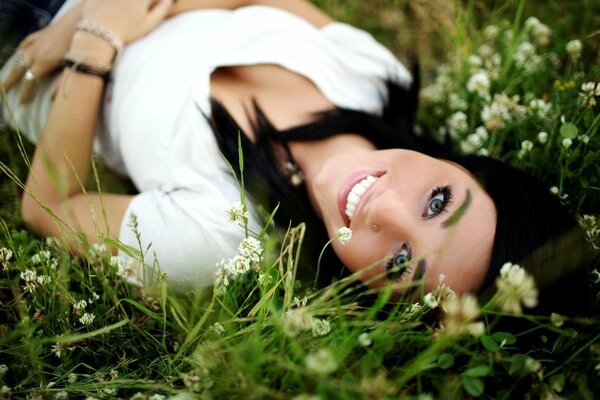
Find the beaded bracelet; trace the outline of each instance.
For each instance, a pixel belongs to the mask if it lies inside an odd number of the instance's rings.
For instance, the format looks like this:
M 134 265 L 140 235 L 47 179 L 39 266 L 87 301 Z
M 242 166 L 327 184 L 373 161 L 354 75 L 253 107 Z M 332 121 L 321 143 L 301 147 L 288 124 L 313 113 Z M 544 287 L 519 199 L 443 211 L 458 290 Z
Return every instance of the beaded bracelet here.
M 116 35 L 111 31 L 105 27 L 97 24 L 93 22 L 86 20 L 81 20 L 75 27 L 75 31 L 79 30 L 88 32 L 93 34 L 103 39 L 109 43 L 115 50 L 118 58 L 122 51 L 123 51 L 124 45 L 123 41 Z
M 76 72 L 99 77 L 105 81 L 110 77 L 111 70 L 101 70 L 99 69 L 84 63 L 74 61 L 73 59 L 67 58 L 63 58 L 60 63 L 61 67 L 68 68 Z

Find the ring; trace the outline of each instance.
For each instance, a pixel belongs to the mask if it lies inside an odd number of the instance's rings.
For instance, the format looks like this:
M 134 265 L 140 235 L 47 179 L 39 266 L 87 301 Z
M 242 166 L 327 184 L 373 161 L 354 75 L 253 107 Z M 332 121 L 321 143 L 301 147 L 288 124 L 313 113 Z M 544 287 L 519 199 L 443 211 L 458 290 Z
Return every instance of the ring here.
M 28 68 L 24 76 L 24 79 L 31 82 L 39 80 L 39 78 L 29 69 Z
M 18 68 L 23 70 L 27 70 L 28 68 L 27 64 L 26 64 L 23 56 L 21 52 L 17 52 L 16 54 L 15 52 L 16 57 L 14 61 L 14 66 Z

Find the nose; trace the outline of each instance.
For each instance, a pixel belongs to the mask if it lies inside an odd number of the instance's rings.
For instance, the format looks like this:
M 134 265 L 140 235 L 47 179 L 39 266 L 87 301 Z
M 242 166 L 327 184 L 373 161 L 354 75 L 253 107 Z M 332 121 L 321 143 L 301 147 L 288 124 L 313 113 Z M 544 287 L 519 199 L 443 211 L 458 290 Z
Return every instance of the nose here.
M 376 232 L 389 233 L 402 238 L 406 241 L 410 239 L 411 232 L 416 222 L 415 217 L 415 211 L 411 209 L 407 199 L 402 197 L 399 193 L 392 189 L 387 189 L 379 196 L 371 201 L 366 220 L 369 227 Z

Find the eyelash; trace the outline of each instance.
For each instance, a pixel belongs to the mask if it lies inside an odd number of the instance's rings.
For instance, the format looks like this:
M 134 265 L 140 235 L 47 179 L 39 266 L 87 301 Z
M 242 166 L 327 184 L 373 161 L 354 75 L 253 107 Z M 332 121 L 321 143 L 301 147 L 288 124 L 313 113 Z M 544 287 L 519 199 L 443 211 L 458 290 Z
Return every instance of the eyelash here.
M 428 219 L 437 217 L 439 215 L 446 213 L 450 204 L 452 204 L 453 198 L 453 193 L 451 187 L 448 185 L 444 186 L 438 186 L 433 189 L 428 197 L 426 209 L 422 216 Z M 444 196 L 441 207 L 437 210 L 431 215 L 428 215 L 429 208 L 433 199 L 442 193 Z
M 403 245 L 387 262 L 385 267 L 386 271 L 387 279 L 391 281 L 401 281 L 403 277 L 407 276 L 412 270 L 414 266 L 410 262 L 412 258 L 410 249 L 407 245 Z M 399 266 L 394 265 L 396 259 L 400 256 L 403 251 L 407 251 L 407 261 L 402 262 Z M 393 270 L 394 268 L 398 268 L 398 270 Z
M 414 266 L 410 263 L 412 256 L 410 249 L 407 245 L 403 245 L 387 262 L 385 267 L 388 280 L 395 281 L 399 281 L 413 270 Z M 423 213 L 423 217 L 428 219 L 436 217 L 447 212 L 449 207 L 453 200 L 453 194 L 450 186 L 446 185 L 447 186 L 439 186 L 434 188 L 428 197 L 427 204 L 427 210 Z M 433 199 L 440 194 L 444 195 L 442 202 L 442 204 L 438 210 L 434 211 L 432 215 L 426 215 Z M 396 259 L 400 256 L 403 251 L 407 251 L 407 260 L 398 266 L 394 265 Z M 394 268 L 404 268 L 404 270 L 393 271 Z

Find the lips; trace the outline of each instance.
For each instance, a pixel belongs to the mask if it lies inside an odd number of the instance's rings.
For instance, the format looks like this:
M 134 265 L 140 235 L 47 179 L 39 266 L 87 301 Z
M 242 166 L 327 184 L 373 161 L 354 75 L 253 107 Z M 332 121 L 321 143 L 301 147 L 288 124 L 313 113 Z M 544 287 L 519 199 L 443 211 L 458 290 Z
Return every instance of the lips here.
M 338 203 L 341 215 L 345 225 L 349 226 L 352 219 L 356 213 L 363 198 L 372 186 L 384 173 L 380 171 L 376 172 L 365 172 L 367 171 L 353 174 L 346 179 L 342 185 L 338 197 Z

